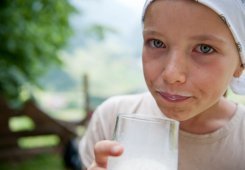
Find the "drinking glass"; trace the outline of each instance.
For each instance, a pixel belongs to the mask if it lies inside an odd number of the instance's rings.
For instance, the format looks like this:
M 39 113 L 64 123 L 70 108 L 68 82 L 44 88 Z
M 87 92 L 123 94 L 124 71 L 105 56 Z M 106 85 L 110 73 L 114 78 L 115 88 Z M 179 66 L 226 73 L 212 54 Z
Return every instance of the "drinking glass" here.
M 117 141 L 124 147 L 124 151 L 122 155 L 118 157 L 109 157 L 108 164 L 108 170 L 178 170 L 178 140 L 179 122 L 171 119 L 154 117 L 150 117 L 138 114 L 119 114 L 117 117 L 113 140 Z

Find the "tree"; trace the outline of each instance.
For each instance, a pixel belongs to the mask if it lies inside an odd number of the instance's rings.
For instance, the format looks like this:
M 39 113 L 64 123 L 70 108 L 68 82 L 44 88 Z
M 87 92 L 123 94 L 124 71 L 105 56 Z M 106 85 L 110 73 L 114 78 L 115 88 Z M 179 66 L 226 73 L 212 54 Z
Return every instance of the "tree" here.
M 29 87 L 34 86 L 39 86 L 38 81 L 39 77 L 42 75 L 55 65 L 60 65 L 62 64 L 58 56 L 58 51 L 65 46 L 67 41 L 73 32 L 69 24 L 69 17 L 77 10 L 66 0 L 18 0 L 1 0 L 0 3 L 0 95 L 12 104 L 16 103 L 20 104 L 30 97 L 30 95 L 22 95 L 28 93 Z

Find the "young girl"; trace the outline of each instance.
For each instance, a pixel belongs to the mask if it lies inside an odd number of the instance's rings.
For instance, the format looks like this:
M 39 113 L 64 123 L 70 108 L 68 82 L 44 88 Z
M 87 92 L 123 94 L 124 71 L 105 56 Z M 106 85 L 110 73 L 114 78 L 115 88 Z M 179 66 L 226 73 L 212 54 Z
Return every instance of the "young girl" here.
M 245 162 L 242 158 L 245 154 L 245 109 L 243 105 L 232 102 L 225 98 L 224 94 L 230 85 L 234 93 L 245 94 L 245 79 L 243 73 L 245 61 L 245 0 L 147 0 L 143 12 L 143 35 L 144 41 L 142 57 L 145 80 L 150 93 L 146 93 L 135 95 L 112 97 L 101 105 L 94 114 L 92 120 L 80 145 L 81 156 L 86 167 L 90 170 L 99 170 L 106 169 L 108 156 L 120 156 L 123 152 L 123 148 L 118 143 L 111 141 L 114 126 L 117 113 L 132 113 L 166 117 L 180 121 L 179 146 L 179 170 L 245 170 Z

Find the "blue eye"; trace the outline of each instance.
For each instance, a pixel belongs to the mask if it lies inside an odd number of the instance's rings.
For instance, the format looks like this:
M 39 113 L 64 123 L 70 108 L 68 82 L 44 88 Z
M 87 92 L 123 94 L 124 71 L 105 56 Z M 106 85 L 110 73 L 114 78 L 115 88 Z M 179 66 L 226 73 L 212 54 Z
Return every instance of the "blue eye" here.
M 210 53 L 214 52 L 214 50 L 211 46 L 204 44 L 202 44 L 198 46 L 196 50 L 199 52 L 206 54 L 210 54 Z
M 151 47 L 158 48 L 164 48 L 165 46 L 163 42 L 159 40 L 155 39 L 151 40 L 150 43 Z

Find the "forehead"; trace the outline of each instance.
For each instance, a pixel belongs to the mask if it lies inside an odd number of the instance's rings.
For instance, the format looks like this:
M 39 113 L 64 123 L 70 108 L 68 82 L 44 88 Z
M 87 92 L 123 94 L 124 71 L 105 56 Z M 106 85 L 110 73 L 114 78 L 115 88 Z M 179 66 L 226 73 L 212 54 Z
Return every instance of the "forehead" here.
M 201 5 L 203 4 L 198 1 L 200 0 L 146 0 L 143 10 L 142 16 L 142 20 L 144 20 L 145 13 L 147 12 L 149 8 L 152 4 L 157 3 L 160 1 L 163 1 L 173 3 L 177 2 L 188 3 L 193 3 Z
M 217 24 L 221 24 L 219 25 L 227 27 L 226 26 L 222 19 L 221 19 L 219 15 L 209 8 L 193 0 L 157 0 L 153 2 L 152 2 L 147 9 L 144 16 L 144 25 L 154 24 L 157 25 L 162 25 L 164 22 L 166 28 L 172 24 L 180 25 L 178 26 L 184 25 L 188 26 L 188 24 L 191 29 L 193 25 L 197 26 L 199 25 L 205 28 L 212 23 L 212 25 Z
M 188 9 L 192 12 L 193 16 L 195 15 L 195 11 L 202 10 L 203 12 L 203 10 L 207 13 L 212 13 L 216 15 L 216 17 L 218 16 L 215 12 L 206 6 L 203 5 L 197 2 L 199 1 L 195 0 L 154 0 L 149 3 L 147 3 L 143 12 L 143 22 L 147 16 L 149 12 L 150 11 L 154 11 L 159 4 L 165 4 L 161 6 L 167 8 L 161 9 L 162 14 L 163 13 L 167 13 L 165 14 L 172 13 L 180 12 L 182 11 L 178 4 L 185 5 L 185 8 L 190 8 Z
M 176 37 L 181 38 L 200 37 L 215 37 L 221 40 L 227 44 L 231 44 L 235 44 L 232 34 L 227 26 L 216 12 L 205 6 L 192 0 L 156 0 L 149 6 L 147 10 L 145 15 L 144 26 L 144 32 L 157 32 L 165 37 L 169 36 L 172 39 Z M 231 45 L 231 47 L 236 47 L 233 45 Z M 208 39 L 213 40 L 213 38 Z

